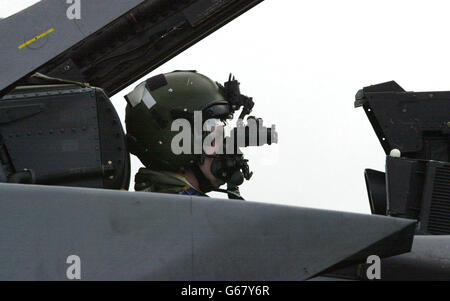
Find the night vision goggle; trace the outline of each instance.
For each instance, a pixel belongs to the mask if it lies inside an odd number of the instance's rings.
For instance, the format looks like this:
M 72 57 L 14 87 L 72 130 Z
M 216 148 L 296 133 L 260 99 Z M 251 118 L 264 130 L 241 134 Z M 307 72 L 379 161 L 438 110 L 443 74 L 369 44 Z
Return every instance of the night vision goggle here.
M 233 119 L 234 113 L 242 108 L 236 127 L 232 128 L 229 136 L 224 137 L 224 140 L 221 146 L 224 150 L 219 154 L 208 155 L 203 153 L 202 156 L 214 158 L 211 168 L 212 174 L 217 178 L 227 183 L 227 190 L 216 189 L 219 191 L 228 193 L 229 198 L 238 199 L 243 199 L 240 195 L 238 187 L 243 183 L 244 179 L 249 180 L 253 174 L 250 170 L 247 159 L 245 159 L 240 149 L 242 147 L 270 145 L 278 142 L 278 134 L 273 124 L 270 128 L 264 127 L 262 119 L 251 116 L 247 117 L 247 124 L 244 124 L 244 118 L 251 113 L 254 103 L 252 98 L 241 94 L 240 89 L 240 83 L 230 74 L 228 81 L 223 85 L 217 83 L 225 99 L 225 103 L 220 103 L 212 104 L 203 110 L 203 115 L 207 118 L 216 118 L 225 122 L 228 119 Z M 230 151 L 230 145 L 232 146 Z

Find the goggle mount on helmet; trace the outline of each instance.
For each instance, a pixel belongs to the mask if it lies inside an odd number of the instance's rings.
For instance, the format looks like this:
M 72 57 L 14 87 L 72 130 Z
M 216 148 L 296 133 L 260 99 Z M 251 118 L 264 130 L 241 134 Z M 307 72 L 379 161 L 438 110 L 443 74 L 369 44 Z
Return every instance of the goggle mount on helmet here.
M 227 190 L 217 189 L 212 190 L 228 193 L 229 198 L 236 199 L 243 199 L 240 195 L 238 186 L 242 184 L 244 180 L 249 180 L 253 174 L 250 170 L 247 159 L 245 159 L 239 147 L 271 145 L 273 143 L 277 143 L 278 136 L 274 125 L 270 128 L 263 127 L 263 119 L 250 116 L 247 118 L 247 122 L 254 122 L 254 127 L 244 124 L 244 117 L 250 114 L 255 104 L 252 98 L 241 94 L 240 89 L 240 83 L 230 74 L 228 81 L 223 84 L 217 83 L 222 94 L 229 105 L 229 114 L 227 119 L 233 119 L 234 113 L 242 108 L 241 112 L 237 121 L 237 125 L 230 131 L 230 136 L 224 137 L 223 150 L 222 154 L 212 155 L 214 159 L 211 167 L 211 171 L 213 175 L 227 183 Z M 232 153 L 227 153 L 226 147 L 230 138 L 234 147 Z M 204 154 L 202 156 L 212 156 Z

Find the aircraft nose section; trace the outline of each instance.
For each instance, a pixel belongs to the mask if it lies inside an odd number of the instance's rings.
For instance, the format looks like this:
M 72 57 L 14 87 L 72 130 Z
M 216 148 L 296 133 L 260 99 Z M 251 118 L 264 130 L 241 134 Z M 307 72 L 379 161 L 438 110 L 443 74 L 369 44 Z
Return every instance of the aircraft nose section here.
M 193 230 L 194 278 L 201 280 L 213 279 L 226 280 L 305 280 L 331 267 L 342 266 L 355 263 L 365 263 L 368 256 L 375 255 L 383 258 L 411 251 L 415 225 L 415 221 L 382 216 L 369 215 L 248 202 L 210 201 L 198 198 L 193 200 Z

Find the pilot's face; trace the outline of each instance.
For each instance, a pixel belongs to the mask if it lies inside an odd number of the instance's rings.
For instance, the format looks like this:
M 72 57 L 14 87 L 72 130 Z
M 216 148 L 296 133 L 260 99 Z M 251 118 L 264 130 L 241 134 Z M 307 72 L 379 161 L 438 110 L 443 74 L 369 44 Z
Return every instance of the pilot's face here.
M 223 126 L 219 125 L 219 121 L 214 121 L 215 123 L 211 129 L 211 133 L 219 136 L 215 137 L 219 137 L 217 141 L 214 138 L 211 142 L 211 145 L 209 146 L 204 145 L 204 150 L 207 155 L 213 156 L 216 154 L 218 149 L 223 147 L 223 141 L 222 143 L 223 137 Z M 213 157 L 206 156 L 204 162 L 199 166 L 205 177 L 209 180 L 211 184 L 214 188 L 218 188 L 226 182 L 217 178 L 212 174 L 211 170 L 211 166 L 214 159 Z
M 210 182 L 213 187 L 218 188 L 225 183 L 224 181 L 217 178 L 211 173 L 211 165 L 214 159 L 215 158 L 207 157 L 206 157 L 203 163 L 204 164 L 199 165 L 200 169 L 204 175 Z

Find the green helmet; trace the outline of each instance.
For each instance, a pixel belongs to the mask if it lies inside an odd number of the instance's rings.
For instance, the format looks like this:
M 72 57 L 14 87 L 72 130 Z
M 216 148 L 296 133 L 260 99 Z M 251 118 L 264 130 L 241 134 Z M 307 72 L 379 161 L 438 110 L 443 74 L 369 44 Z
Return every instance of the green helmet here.
M 140 159 L 144 165 L 153 169 L 178 170 L 199 164 L 199 155 L 195 155 L 193 151 L 189 154 L 174 154 L 171 149 L 171 141 L 178 133 L 171 130 L 172 122 L 177 119 L 184 118 L 191 121 L 194 115 L 194 111 L 202 111 L 204 121 L 211 118 L 224 119 L 229 118 L 231 113 L 230 103 L 226 101 L 222 91 L 217 83 L 205 76 L 194 71 L 176 71 L 155 76 L 138 85 L 134 90 L 125 97 L 128 103 L 126 110 L 126 126 L 129 151 Z

